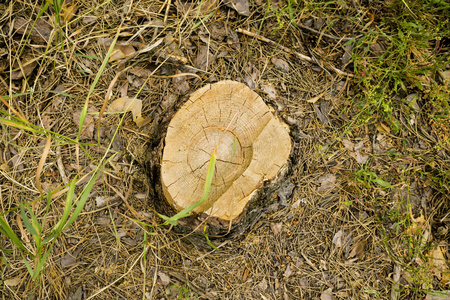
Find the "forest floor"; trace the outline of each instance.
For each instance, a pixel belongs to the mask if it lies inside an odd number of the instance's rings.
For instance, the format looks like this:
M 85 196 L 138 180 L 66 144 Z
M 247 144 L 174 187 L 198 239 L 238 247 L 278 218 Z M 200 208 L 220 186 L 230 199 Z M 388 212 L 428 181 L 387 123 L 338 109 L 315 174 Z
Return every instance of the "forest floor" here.
M 0 4 L 0 254 L 0 294 L 3 299 L 376 299 L 450 299 L 449 241 L 450 237 L 450 79 L 448 2 L 439 0 L 309 1 L 215 0 L 193 1 L 127 0 L 57 1 L 26 0 Z M 209 243 L 196 243 L 167 226 L 162 226 L 149 190 L 153 183 L 146 175 L 146 153 L 155 137 L 163 136 L 162 127 L 194 90 L 221 80 L 236 80 L 249 86 L 289 125 L 293 146 L 289 167 L 289 181 L 277 193 L 266 195 L 277 200 L 243 235 L 229 239 L 210 239 Z M 188 234 L 206 242 L 208 236 L 194 232 Z

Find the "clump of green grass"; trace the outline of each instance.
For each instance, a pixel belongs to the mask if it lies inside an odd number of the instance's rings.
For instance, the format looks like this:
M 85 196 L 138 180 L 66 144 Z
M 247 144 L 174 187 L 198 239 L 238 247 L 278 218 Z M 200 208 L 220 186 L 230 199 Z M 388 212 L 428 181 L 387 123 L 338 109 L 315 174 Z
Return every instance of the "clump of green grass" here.
M 449 61 L 449 55 L 440 53 L 440 40 L 450 34 L 447 19 L 441 17 L 448 4 L 440 1 L 405 1 L 390 1 L 383 4 L 383 9 L 392 11 L 391 16 L 378 20 L 373 16 L 372 22 L 374 26 L 369 26 L 369 30 L 360 38 L 353 42 L 353 53 L 354 71 L 358 78 L 357 82 L 361 88 L 361 92 L 355 97 L 360 100 L 354 102 L 363 113 L 360 117 L 360 122 L 365 123 L 376 121 L 383 121 L 389 124 L 396 132 L 401 128 L 393 112 L 401 105 L 401 101 L 392 99 L 394 95 L 410 93 L 414 91 L 421 91 L 429 95 L 436 106 L 442 107 L 449 113 L 447 100 L 441 88 L 436 82 L 439 70 L 443 69 Z
M 28 271 L 32 279 L 36 280 L 45 267 L 52 251 L 54 243 L 64 230 L 74 223 L 81 213 L 98 176 L 105 164 L 112 159 L 114 155 L 106 159 L 106 154 L 92 173 L 91 177 L 80 196 L 75 197 L 75 185 L 78 178 L 74 178 L 70 183 L 62 215 L 58 222 L 48 231 L 44 231 L 44 225 L 46 224 L 49 212 L 52 192 L 48 193 L 45 197 L 35 200 L 47 199 L 45 212 L 41 222 L 37 216 L 31 204 L 36 201 L 22 201 L 18 207 L 9 210 L 0 214 L 0 233 L 10 240 L 11 244 L 15 246 L 21 255 Z M 110 47 L 97 74 L 91 86 L 80 115 L 79 129 L 76 139 L 74 140 L 50 131 L 46 130 L 28 122 L 20 113 L 17 117 L 3 111 L 0 112 L 4 117 L 0 117 L 0 122 L 1 126 L 10 126 L 37 136 L 46 136 L 48 141 L 48 148 L 50 148 L 50 141 L 53 139 L 61 145 L 66 144 L 75 144 L 78 152 L 79 147 L 85 151 L 83 144 L 79 141 L 89 105 L 89 99 L 106 67 L 108 61 L 118 37 L 117 34 Z M 8 221 L 8 215 L 16 210 L 20 210 L 20 219 L 23 223 L 26 229 L 33 238 L 29 243 L 19 238 Z M 54 0 L 55 10 L 63 2 Z M 14 251 L 7 249 L 1 249 L 7 252 Z M 44 8 L 49 4 L 47 3 Z M 1 99 L 7 98 L 6 96 Z M 109 149 L 105 152 L 108 153 Z

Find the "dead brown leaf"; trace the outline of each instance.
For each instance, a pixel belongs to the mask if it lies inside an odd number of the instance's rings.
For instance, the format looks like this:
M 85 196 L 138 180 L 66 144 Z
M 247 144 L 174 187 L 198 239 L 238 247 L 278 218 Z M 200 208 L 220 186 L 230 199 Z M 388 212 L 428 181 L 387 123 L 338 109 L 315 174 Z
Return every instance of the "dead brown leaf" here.
M 181 95 L 185 95 L 189 90 L 190 88 L 189 84 L 186 79 L 186 76 L 176 76 L 172 78 L 172 80 L 175 91 L 176 92 Z M 177 70 L 177 74 L 179 74 L 182 72 L 178 71 Z
M 364 248 L 367 242 L 366 240 L 362 240 L 364 241 L 360 241 L 355 244 L 352 249 L 348 256 L 346 263 L 351 263 L 357 260 L 361 260 L 363 258 L 364 254 Z
M 289 64 L 284 60 L 279 58 L 273 57 L 272 56 L 271 62 L 274 64 L 275 68 L 283 72 L 288 73 L 289 71 Z
M 86 115 L 82 129 L 82 134 L 81 132 L 80 138 L 85 139 L 92 139 L 93 137 L 94 128 L 95 128 L 93 120 L 94 116 L 88 113 L 93 113 L 98 112 L 96 108 L 92 106 L 88 108 L 87 112 L 88 114 Z M 76 125 L 80 125 L 80 120 L 81 110 L 79 110 L 73 113 L 73 121 Z
M 129 73 L 130 73 L 136 76 L 146 78 L 152 75 L 152 71 L 148 69 L 142 67 L 136 66 L 129 69 Z
M 268 95 L 269 99 L 274 100 L 277 98 L 277 92 L 275 88 L 271 85 L 261 85 L 261 87 L 262 91 Z
M 438 245 L 432 249 L 428 254 L 429 259 L 429 266 L 431 270 L 428 270 L 431 272 L 440 280 L 442 284 L 446 284 L 450 282 L 450 271 L 445 258 L 445 252 L 444 248 Z
M 335 234 L 333 238 L 332 243 L 336 245 L 337 249 L 338 248 L 342 247 L 345 235 L 343 231 L 341 230 Z
M 327 289 L 323 292 L 322 293 L 320 297 L 320 300 L 332 300 L 334 299 L 332 293 L 332 288 L 329 288 Z
M 37 61 L 29 56 L 25 56 L 20 63 L 20 66 L 18 61 L 13 65 L 13 69 L 11 73 L 11 79 L 14 80 L 22 79 L 24 77 L 28 77 L 33 71 L 37 65 Z
M 110 104 L 108 108 L 108 112 L 119 112 L 123 113 L 126 112 L 131 111 L 133 116 L 133 120 L 136 124 L 138 126 L 142 125 L 144 119 L 141 114 L 142 112 L 142 101 L 138 99 L 126 97 L 122 97 L 117 99 Z
M 257 286 L 260 290 L 265 291 L 267 289 L 268 285 L 266 279 L 264 278 Z
M 5 282 L 3 282 L 5 285 L 10 287 L 17 286 L 22 280 L 21 276 L 16 276 L 18 277 L 10 278 L 3 281 Z
M 78 255 L 81 251 L 82 248 L 80 246 L 79 248 L 72 252 L 72 251 L 67 252 L 65 256 L 61 258 L 60 262 L 61 264 L 61 268 L 64 269 L 76 264 Z
M 214 58 L 212 54 L 210 53 L 209 48 L 208 46 L 199 46 L 197 56 L 194 60 L 193 63 L 196 68 L 201 70 L 206 71 L 211 63 L 213 62 Z
M 284 224 L 280 223 L 272 223 L 271 222 L 270 227 L 274 235 L 278 235 L 281 232 L 282 226 Z
M 346 149 L 350 151 L 354 151 L 354 148 L 355 144 L 349 140 L 345 138 L 342 141 L 343 144 Z
M 315 103 L 322 98 L 322 97 L 325 93 L 324 92 L 320 94 L 319 95 L 307 100 L 306 101 L 306 102 L 311 103 Z
M 31 30 L 34 20 L 27 20 L 22 18 L 14 19 L 13 28 L 19 34 L 30 34 L 30 38 L 37 43 L 45 44 L 49 42 L 50 36 L 53 29 L 53 26 L 52 26 L 41 18 L 37 19 L 33 30 Z
M 117 43 L 114 47 L 114 48 L 109 59 L 109 62 L 111 62 L 123 59 L 129 56 L 134 54 L 136 52 L 135 48 L 131 45 L 117 45 Z
M 230 47 L 238 51 L 240 51 L 241 47 L 239 37 L 237 33 L 233 30 L 229 28 L 228 27 L 228 32 L 227 43 Z
M 87 16 L 82 19 L 83 23 L 87 24 L 94 23 L 97 19 L 97 17 L 95 16 Z
M 331 188 L 334 187 L 336 180 L 336 176 L 332 174 L 328 173 L 328 174 L 323 175 L 318 178 L 318 182 L 322 185 L 321 186 L 317 188 L 317 192 L 322 192 Z
M 170 277 L 164 273 L 160 271 L 159 270 L 158 275 L 163 285 L 163 286 L 167 286 L 170 282 Z
M 61 9 L 62 9 L 61 18 L 65 25 L 66 24 L 72 20 L 76 13 L 78 9 L 77 5 L 73 4 L 75 3 L 69 4 L 68 5 L 66 0 L 63 5 Z
M 249 9 L 250 5 L 248 0 L 229 0 L 225 2 L 225 5 L 237 11 L 237 13 L 244 16 L 248 16 L 250 15 L 250 11 Z

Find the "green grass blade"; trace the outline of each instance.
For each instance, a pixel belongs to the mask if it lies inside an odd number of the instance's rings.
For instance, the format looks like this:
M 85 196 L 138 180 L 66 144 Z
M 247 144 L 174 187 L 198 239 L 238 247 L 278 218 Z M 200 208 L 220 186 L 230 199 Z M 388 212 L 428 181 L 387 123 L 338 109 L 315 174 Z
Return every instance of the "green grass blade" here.
M 203 23 L 212 15 L 213 15 L 214 11 L 212 12 L 207 15 L 193 26 L 192 29 L 193 30 L 199 26 L 199 25 Z
M 24 264 L 25 264 L 28 271 L 31 277 L 33 278 L 35 277 L 35 273 L 32 268 L 31 266 L 24 255 L 21 253 L 23 260 Z
M 25 226 L 28 230 L 33 236 L 37 236 L 39 235 L 36 230 L 32 225 L 29 220 L 26 214 L 23 203 L 20 203 L 20 213 Z
M 214 175 L 216 159 L 216 148 L 212 153 L 208 167 L 205 185 L 204 189 L 204 193 L 201 202 L 204 202 L 207 198 L 209 194 L 210 189 Z
M 381 186 L 386 188 L 391 187 L 391 184 L 390 183 L 378 178 L 374 179 L 373 181 Z
M 39 232 L 43 231 L 42 230 L 42 227 L 39 222 L 37 218 L 33 212 L 30 206 L 26 203 L 25 204 L 25 205 L 31 217 L 33 227 Z
M 99 174 L 99 170 L 97 170 L 92 176 L 82 194 L 79 198 L 77 202 L 77 205 L 72 215 L 68 221 L 63 227 L 62 230 L 63 230 L 72 224 L 78 217 L 80 213 L 81 213 L 84 206 L 92 189 Z
M 63 214 L 61 218 L 54 228 L 56 233 L 59 234 L 62 230 L 63 229 L 66 222 L 69 217 L 72 206 L 73 200 L 75 193 L 75 187 L 77 179 L 77 177 L 75 177 L 72 181 L 69 187 L 69 190 L 67 195 L 65 204 Z
M 29 254 L 29 252 L 23 244 L 22 242 L 9 225 L 3 217 L 4 216 L 0 216 L 0 232 L 11 240 L 15 246 L 27 253 Z
M 87 112 L 89 101 L 90 96 L 92 95 L 97 84 L 99 80 L 105 69 L 109 59 L 114 49 L 114 47 L 116 43 L 119 36 L 118 32 L 112 42 L 105 57 L 99 70 L 95 78 L 93 83 L 91 85 L 84 105 L 81 112 L 80 117 L 78 134 L 76 140 L 78 141 L 80 136 L 81 136 L 83 126 Z
M 215 250 L 220 251 L 214 244 L 213 245 L 209 238 L 208 234 L 204 234 L 205 237 L 208 245 Z
M 171 217 L 166 219 L 161 216 L 163 215 L 159 215 L 166 220 L 166 222 L 172 225 L 177 225 L 177 220 L 188 216 L 191 211 L 200 205 L 204 202 L 205 202 L 208 197 L 210 190 L 210 189 L 214 175 L 216 159 L 216 149 L 214 149 L 209 162 L 206 179 L 205 184 L 204 191 L 202 199 L 186 208 L 181 211 L 175 215 Z
M 41 134 L 42 132 L 33 128 L 23 124 L 23 123 L 17 121 L 0 118 L 0 121 L 3 125 L 8 126 L 9 126 L 20 129 L 25 130 L 36 133 L 37 134 Z

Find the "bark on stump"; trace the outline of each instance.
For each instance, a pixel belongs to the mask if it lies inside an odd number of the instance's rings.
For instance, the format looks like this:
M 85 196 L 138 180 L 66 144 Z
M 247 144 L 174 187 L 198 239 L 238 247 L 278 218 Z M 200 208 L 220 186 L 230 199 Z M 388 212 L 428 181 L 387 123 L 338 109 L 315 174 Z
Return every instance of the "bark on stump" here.
M 172 207 L 177 212 L 200 200 L 203 195 L 209 160 L 215 148 L 217 159 L 214 176 L 208 199 L 193 211 L 199 215 L 207 216 L 211 219 L 219 220 L 221 224 L 236 223 L 244 214 L 249 202 L 264 182 L 274 181 L 281 170 L 285 169 L 291 150 L 291 141 L 287 127 L 270 110 L 261 97 L 244 84 L 232 81 L 221 81 L 214 84 L 209 84 L 194 92 L 189 99 L 175 114 L 168 126 L 161 162 L 160 177 L 162 190 L 166 200 Z

